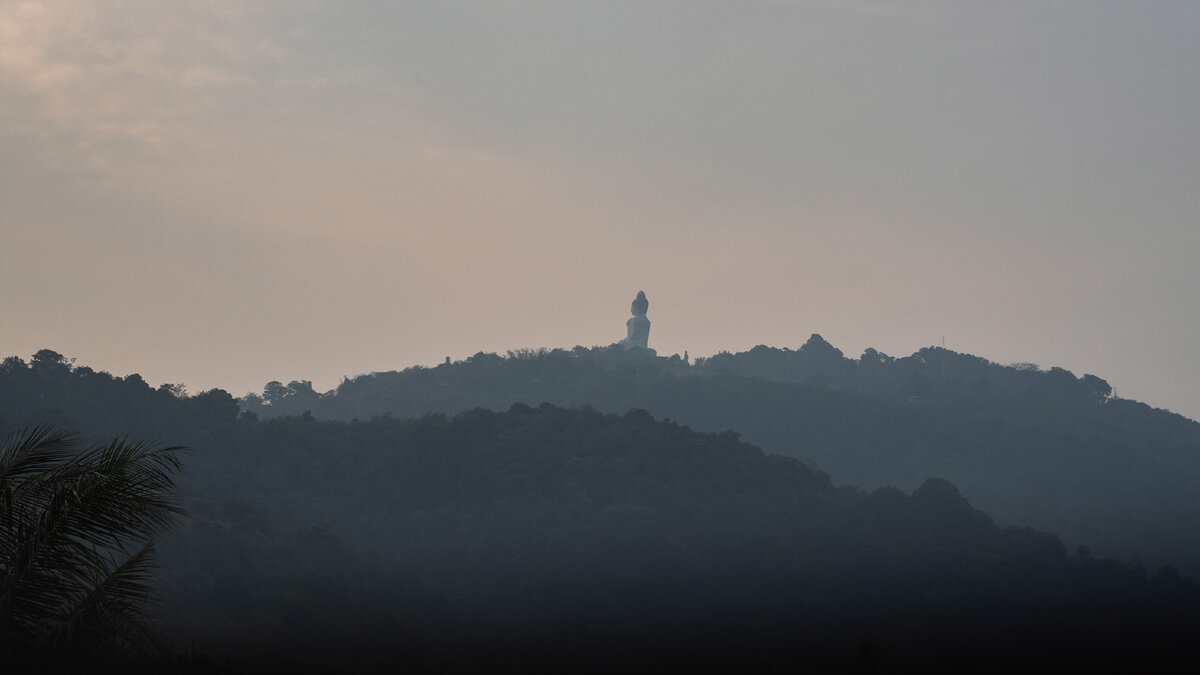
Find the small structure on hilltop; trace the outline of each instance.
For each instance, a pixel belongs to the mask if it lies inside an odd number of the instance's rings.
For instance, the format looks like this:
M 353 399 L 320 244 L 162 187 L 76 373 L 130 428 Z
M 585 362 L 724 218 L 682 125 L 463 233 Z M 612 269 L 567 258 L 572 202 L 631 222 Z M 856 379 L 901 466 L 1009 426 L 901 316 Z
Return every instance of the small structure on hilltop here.
M 653 354 L 655 350 L 650 350 L 648 346 L 648 338 L 651 324 L 646 315 L 648 308 L 648 301 L 644 292 L 639 290 L 638 294 L 632 303 L 631 308 L 632 316 L 626 321 L 627 337 L 617 343 L 627 350 L 637 348 L 649 351 Z

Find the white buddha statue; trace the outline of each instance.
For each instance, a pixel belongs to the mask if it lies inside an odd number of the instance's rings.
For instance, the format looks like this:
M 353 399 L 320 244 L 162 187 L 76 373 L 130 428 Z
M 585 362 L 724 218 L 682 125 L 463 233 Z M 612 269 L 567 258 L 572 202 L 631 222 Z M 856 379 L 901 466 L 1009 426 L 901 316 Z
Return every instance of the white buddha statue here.
M 626 349 L 639 348 L 648 350 L 648 339 L 650 328 L 650 322 L 646 315 L 648 308 L 648 301 L 643 291 L 639 291 L 631 306 L 632 316 L 626 321 L 627 337 L 618 343 Z

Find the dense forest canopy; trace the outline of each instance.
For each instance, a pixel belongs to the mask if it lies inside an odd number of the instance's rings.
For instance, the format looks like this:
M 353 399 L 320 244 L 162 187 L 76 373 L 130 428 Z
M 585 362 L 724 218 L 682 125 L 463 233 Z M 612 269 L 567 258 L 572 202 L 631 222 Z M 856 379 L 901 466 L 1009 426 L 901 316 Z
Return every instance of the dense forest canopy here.
M 179 495 L 190 516 L 159 543 L 162 567 L 156 578 L 160 627 L 180 644 L 192 643 L 248 668 L 287 661 L 294 668 L 333 663 L 380 667 L 495 658 L 566 668 L 604 653 L 614 663 L 735 666 L 784 659 L 817 667 L 934 664 L 1002 668 L 1045 663 L 1164 666 L 1189 664 L 1189 649 L 1200 625 L 1200 593 L 1174 569 L 1118 562 L 1025 526 L 998 525 L 945 472 L 931 472 L 913 486 L 838 486 L 845 481 L 796 458 L 868 449 L 886 467 L 886 453 L 960 439 L 962 455 L 1020 436 L 1009 451 L 1031 457 L 1037 450 L 1089 437 L 1088 449 L 1143 435 L 1157 446 L 1139 449 L 1150 467 L 1170 461 L 1184 483 L 1193 422 L 1111 397 L 1098 381 L 1029 368 L 1005 368 L 943 350 L 926 350 L 907 359 L 846 360 L 816 337 L 797 352 L 762 348 L 692 363 L 604 349 L 484 355 L 438 367 L 349 379 L 330 396 L 304 393 L 312 387 L 269 387 L 269 401 L 239 403 L 220 389 L 189 396 L 182 386 L 150 387 L 136 374 L 120 378 L 75 364 L 51 350 L 0 364 L 0 433 L 44 422 L 85 430 L 99 439 L 125 433 L 188 447 Z M 496 408 L 322 418 L 351 400 L 453 408 L 476 397 Z M 711 426 L 737 428 L 748 436 L 805 430 L 788 445 L 791 456 L 746 443 L 736 430 L 693 431 L 686 415 L 712 414 Z M 1169 486 L 1159 475 L 1129 476 L 1127 493 L 1098 481 L 1092 488 L 1106 499 L 1133 499 L 1138 485 L 1157 485 L 1139 496 L 1153 505 Z M 499 403 L 557 391 L 562 397 L 593 397 L 597 404 Z M 1171 542 L 1177 522 L 1139 521 Z M 309 395 L 312 404 L 293 416 L 272 415 Z M 648 399 L 660 410 L 629 405 L 619 415 L 602 409 Z M 991 436 L 968 445 L 977 424 L 991 423 Z M 1104 478 L 1105 468 L 1075 466 L 1084 476 Z M 758 421 L 759 427 L 725 425 L 730 420 Z
M 931 475 L 950 478 L 972 502 L 1003 522 L 1052 530 L 1107 555 L 1178 564 L 1200 573 L 1200 541 L 1192 535 L 1200 510 L 1200 493 L 1193 488 L 1200 473 L 1200 424 L 1181 416 L 1114 396 L 1109 383 L 1094 375 L 1077 376 L 1061 368 L 1041 369 L 1032 364 L 1001 365 L 934 346 L 900 359 L 869 349 L 853 360 L 815 334 L 798 349 L 758 347 L 743 353 L 723 353 L 693 362 L 614 348 L 526 350 L 504 356 L 480 353 L 463 361 L 360 376 L 343 381 L 335 390 L 318 394 L 307 381 L 271 382 L 262 393 L 241 398 L 243 408 L 263 418 L 309 413 L 321 419 L 365 420 L 378 415 L 409 417 L 435 412 L 450 414 L 478 407 L 504 411 L 515 402 L 591 407 L 618 414 L 637 407 L 704 431 L 734 430 L 771 453 L 796 457 L 830 474 L 835 482 L 870 488 L 891 486 L 910 491 Z

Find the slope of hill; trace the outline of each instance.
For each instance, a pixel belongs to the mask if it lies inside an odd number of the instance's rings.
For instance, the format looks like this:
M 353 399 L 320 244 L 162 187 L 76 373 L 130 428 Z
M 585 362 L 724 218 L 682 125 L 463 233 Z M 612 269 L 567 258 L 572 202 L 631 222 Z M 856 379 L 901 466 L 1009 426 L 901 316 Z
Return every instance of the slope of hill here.
M 1200 540 L 1192 535 L 1200 521 L 1200 424 L 1178 415 L 1112 396 L 1109 384 L 1091 374 L 1078 378 L 1063 369 L 1039 370 L 1032 365 L 1004 366 L 943 349 L 928 348 L 901 359 L 869 350 L 853 361 L 815 335 L 799 350 L 758 347 L 746 353 L 718 355 L 695 363 L 606 348 L 526 352 L 503 357 L 482 353 L 460 362 L 366 375 L 346 380 L 334 391 L 319 395 L 306 382 L 271 383 L 263 395 L 242 398 L 244 408 L 263 417 L 309 412 L 319 418 L 350 420 L 382 415 L 409 417 L 435 412 L 452 413 L 477 407 L 504 410 L 514 402 L 568 406 L 590 405 L 601 411 L 619 413 L 635 407 L 707 431 L 735 430 L 769 452 L 796 457 L 831 474 L 835 482 L 870 488 L 892 486 L 911 491 L 930 475 L 950 478 L 970 500 L 1003 522 L 1057 531 L 1074 544 L 1086 544 L 1106 555 L 1174 563 L 1200 573 Z
M 239 527 L 212 516 L 191 526 L 168 558 L 167 588 L 190 589 L 195 578 L 259 579 L 226 594 L 227 608 L 214 607 L 205 594 L 168 595 L 168 603 L 193 633 L 229 626 L 229 613 L 281 627 L 277 645 L 325 644 L 340 653 L 347 642 L 386 661 L 412 657 L 410 646 L 438 662 L 454 653 L 495 654 L 566 668 L 605 653 L 618 662 L 738 666 L 759 659 L 825 666 L 853 665 L 865 640 L 887 651 L 889 663 L 1008 666 L 1060 659 L 1079 664 L 1184 658 L 1200 612 L 1196 586 L 1166 570 L 1149 579 L 1143 570 L 1068 551 L 1054 535 L 1021 528 L 999 528 L 945 480 L 929 479 L 909 496 L 890 488 L 868 493 L 840 487 L 796 460 L 766 454 L 729 434 L 700 434 L 635 409 L 620 417 L 591 410 L 517 405 L 501 413 L 478 409 L 455 415 L 346 424 L 299 418 L 245 424 L 227 446 L 192 468 L 191 489 L 213 501 L 237 498 L 303 523 L 323 522 L 292 546 L 337 559 L 354 550 L 368 562 L 335 566 L 337 583 L 317 582 L 316 600 L 281 603 L 274 598 L 295 592 L 262 569 L 264 554 L 245 554 L 242 563 L 226 559 Z M 312 603 L 333 621 L 294 612 Z
M 360 422 L 319 421 L 310 415 L 262 422 L 242 415 L 224 391 L 189 397 L 78 367 L 48 353 L 28 366 L 8 360 L 0 370 L 0 427 L 51 419 L 106 436 L 118 430 L 191 445 L 181 493 L 192 518 L 161 545 L 162 623 L 176 639 L 229 658 L 236 667 L 343 667 L 504 663 L 561 668 L 806 665 L 821 668 L 936 665 L 959 668 L 1190 666 L 1200 607 L 1197 585 L 1168 569 L 1156 573 L 1066 549 L 1056 536 L 1023 528 L 1000 528 L 942 479 L 925 480 L 910 496 L 888 487 L 869 492 L 833 485 L 828 476 L 792 459 L 770 455 L 728 433 L 699 433 L 636 409 L 621 415 L 546 406 Z

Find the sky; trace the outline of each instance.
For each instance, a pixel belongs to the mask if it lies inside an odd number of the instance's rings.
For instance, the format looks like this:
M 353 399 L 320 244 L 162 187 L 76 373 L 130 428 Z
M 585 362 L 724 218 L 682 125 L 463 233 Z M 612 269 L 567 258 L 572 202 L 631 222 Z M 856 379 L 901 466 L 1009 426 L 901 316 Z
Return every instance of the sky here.
M 323 391 L 354 375 L 524 348 L 606 345 L 621 339 L 636 291 L 648 294 L 652 348 L 695 357 L 765 345 L 798 348 L 815 332 L 853 358 L 869 346 L 898 357 L 935 344 L 1002 363 L 1029 362 L 1103 376 L 1120 395 L 1200 419 L 1200 264 L 1200 2 L 839 2 L 812 0 L 313 2 L 84 0 L 0 2 L 0 356 L 28 356 L 48 347 L 97 370 L 243 395 L 271 381 L 310 380 Z

